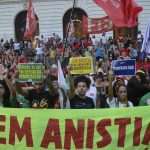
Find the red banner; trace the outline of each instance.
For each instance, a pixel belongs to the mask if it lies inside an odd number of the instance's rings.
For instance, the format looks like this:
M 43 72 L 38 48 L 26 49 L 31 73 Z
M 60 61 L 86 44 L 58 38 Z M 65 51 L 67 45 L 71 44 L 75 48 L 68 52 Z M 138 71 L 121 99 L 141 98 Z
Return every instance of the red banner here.
M 103 8 L 103 9 L 107 14 L 112 21 L 116 28 L 117 27 L 132 27 L 137 26 L 137 22 L 136 21 L 138 13 L 142 11 L 143 9 L 142 7 L 138 6 L 134 0 L 93 0 L 99 7 Z
M 93 34 L 101 33 L 110 31 L 114 30 L 112 28 L 113 24 L 112 26 L 112 21 L 110 20 L 108 16 L 101 18 L 95 18 L 91 19 L 93 18 L 88 18 L 87 16 L 83 16 L 82 27 L 82 31 L 84 35 Z
M 142 68 L 147 72 L 149 72 L 150 70 L 150 63 L 141 62 L 137 62 L 136 66 L 136 70 L 138 70 Z
M 26 28 L 24 35 L 24 38 L 28 40 L 29 39 L 31 39 L 34 32 L 35 32 L 37 23 L 36 20 L 34 11 L 33 7 L 32 0 L 30 0 L 29 3 L 28 12 L 27 13 Z

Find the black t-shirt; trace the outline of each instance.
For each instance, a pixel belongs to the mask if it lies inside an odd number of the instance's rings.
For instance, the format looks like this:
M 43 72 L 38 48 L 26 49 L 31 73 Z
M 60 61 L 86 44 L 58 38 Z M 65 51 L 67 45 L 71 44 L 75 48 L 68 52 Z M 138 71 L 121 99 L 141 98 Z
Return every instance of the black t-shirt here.
M 88 97 L 84 98 L 86 99 L 82 99 L 77 95 L 75 95 L 74 98 L 73 97 L 70 101 L 70 105 L 72 109 L 90 109 L 95 108 L 95 106 L 92 98 Z
M 56 99 L 57 99 L 58 95 L 54 96 L 51 96 L 49 93 L 49 91 L 44 91 L 40 93 L 37 93 L 35 89 L 34 89 L 30 91 L 29 90 L 29 94 L 27 98 L 30 102 L 31 107 L 34 108 L 54 108 L 54 104 Z

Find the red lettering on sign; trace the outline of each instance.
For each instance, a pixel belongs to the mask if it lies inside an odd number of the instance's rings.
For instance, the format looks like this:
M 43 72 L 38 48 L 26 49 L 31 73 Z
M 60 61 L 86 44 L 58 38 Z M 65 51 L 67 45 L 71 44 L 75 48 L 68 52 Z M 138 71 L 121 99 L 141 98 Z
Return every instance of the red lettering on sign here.
M 71 147 L 71 138 L 73 139 L 74 143 L 76 149 L 83 149 L 84 139 L 84 125 L 85 123 L 83 119 L 79 119 L 77 125 L 77 130 L 75 127 L 73 123 L 72 119 L 66 119 L 65 130 L 65 136 L 64 149 L 70 149 Z
M 6 116 L 4 115 L 0 115 L 0 122 L 5 122 L 6 120 Z M 4 138 L 0 137 L 0 144 L 6 144 L 6 138 Z M 4 132 L 5 130 L 5 126 L 4 125 L 0 125 L 0 132 Z
M 134 124 L 134 129 L 133 142 L 133 146 L 139 146 L 140 142 L 140 135 L 142 127 L 142 118 L 137 118 L 136 116 Z
M 93 148 L 93 145 L 94 133 L 95 121 L 93 120 L 88 120 L 87 131 L 86 145 L 86 148 L 91 149 Z
M 112 139 L 110 134 L 109 133 L 105 128 L 107 126 L 111 126 L 111 119 L 104 119 L 100 121 L 99 121 L 97 125 L 97 129 L 98 133 L 102 136 L 102 140 L 98 142 L 97 143 L 97 148 L 102 148 L 106 146 L 111 143 Z
M 119 133 L 117 146 L 120 147 L 124 147 L 125 138 L 126 134 L 126 126 L 127 124 L 131 124 L 131 118 L 117 118 L 119 119 L 115 119 L 115 125 L 119 125 Z
M 24 118 L 23 125 L 22 123 L 22 128 L 20 128 L 18 121 L 16 116 L 10 116 L 10 127 L 9 140 L 9 144 L 14 145 L 15 145 L 15 135 L 16 133 L 19 140 L 19 143 L 25 135 L 26 139 L 26 143 L 27 147 L 33 147 L 32 131 L 31 128 L 31 118 L 29 117 Z
M 49 121 L 47 125 L 47 127 L 45 131 L 45 132 L 41 145 L 41 147 L 46 148 L 48 148 L 48 146 L 50 142 L 54 142 L 55 144 L 55 149 L 62 149 L 61 135 L 60 133 L 59 120 L 57 119 L 49 119 Z
M 149 144 L 150 140 L 150 122 L 147 128 L 143 139 L 142 144 L 147 145 Z

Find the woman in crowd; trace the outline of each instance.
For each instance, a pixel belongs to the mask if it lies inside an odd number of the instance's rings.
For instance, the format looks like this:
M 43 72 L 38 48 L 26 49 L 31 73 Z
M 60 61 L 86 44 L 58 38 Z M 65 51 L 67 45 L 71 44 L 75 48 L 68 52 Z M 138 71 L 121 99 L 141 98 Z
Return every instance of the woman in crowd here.
M 112 84 L 113 78 L 113 72 L 111 69 L 109 72 L 109 82 L 108 95 L 109 95 L 106 101 L 106 104 L 107 102 L 109 108 L 114 108 L 129 107 L 133 107 L 133 106 L 132 102 L 128 101 L 127 96 L 127 88 L 125 84 L 125 83 L 120 81 L 119 83 L 118 80 L 116 85 L 114 82 L 114 84 L 115 93 L 113 93 L 113 88 Z

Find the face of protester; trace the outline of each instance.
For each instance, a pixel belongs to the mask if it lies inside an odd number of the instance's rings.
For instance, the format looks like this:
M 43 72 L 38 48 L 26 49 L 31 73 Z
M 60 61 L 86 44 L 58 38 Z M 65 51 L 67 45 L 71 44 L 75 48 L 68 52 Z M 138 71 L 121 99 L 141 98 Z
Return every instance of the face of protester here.
M 55 90 L 57 91 L 59 86 L 58 81 L 59 80 L 55 80 L 52 82 Z
M 97 78 L 96 81 L 96 83 L 100 84 L 102 82 L 102 78 Z
M 137 73 L 136 77 L 139 82 L 141 82 L 141 79 L 139 75 Z
M 5 89 L 3 85 L 1 83 L 0 86 L 0 96 L 3 96 L 5 93 Z
M 36 90 L 42 90 L 45 84 L 43 83 L 45 82 L 40 82 L 36 83 L 33 83 L 34 86 Z
M 127 99 L 127 90 L 125 86 L 120 86 L 118 89 L 117 93 L 118 99 L 118 100 L 123 102 L 124 100 L 124 103 Z
M 88 90 L 88 88 L 85 82 L 79 82 L 77 86 L 77 91 L 78 95 L 83 96 L 85 95 L 87 90 Z

